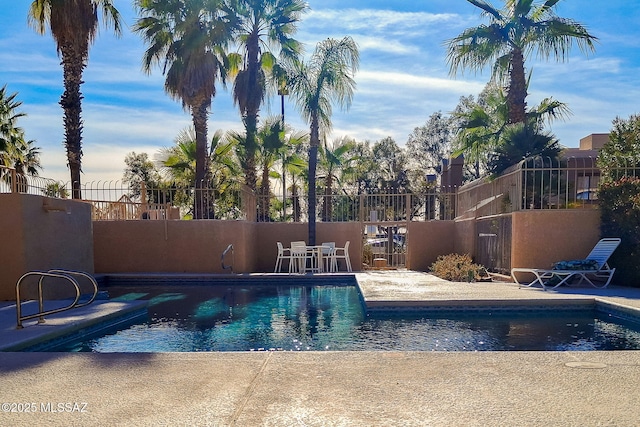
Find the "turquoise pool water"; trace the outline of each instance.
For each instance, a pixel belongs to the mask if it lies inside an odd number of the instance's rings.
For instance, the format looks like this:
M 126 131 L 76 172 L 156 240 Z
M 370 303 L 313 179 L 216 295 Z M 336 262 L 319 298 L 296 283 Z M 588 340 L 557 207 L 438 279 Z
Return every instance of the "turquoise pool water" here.
M 406 350 L 429 351 L 549 350 L 601 350 L 640 349 L 640 326 L 633 322 L 625 322 L 609 314 L 590 309 L 522 311 L 518 309 L 493 311 L 483 310 L 465 314 L 452 312 L 426 316 L 416 312 L 387 315 L 366 315 L 356 285 L 317 285 L 313 286 L 279 285 L 181 285 L 118 286 L 107 288 L 111 298 L 122 300 L 145 299 L 149 301 L 148 322 L 134 324 L 124 329 L 111 331 L 98 337 L 90 337 L 52 348 L 38 348 L 48 351 L 139 352 L 242 351 L 278 350 L 289 351 L 322 350 Z

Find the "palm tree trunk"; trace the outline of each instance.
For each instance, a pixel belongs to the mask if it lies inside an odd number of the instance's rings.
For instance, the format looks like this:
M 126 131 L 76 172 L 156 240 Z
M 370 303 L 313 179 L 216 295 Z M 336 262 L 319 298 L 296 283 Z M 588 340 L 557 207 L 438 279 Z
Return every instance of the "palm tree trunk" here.
M 314 246 L 316 239 L 316 174 L 318 150 L 318 145 L 311 145 L 309 149 L 309 169 L 308 186 L 309 184 L 308 193 L 308 235 L 309 245 Z
M 322 209 L 323 215 L 323 219 L 322 217 L 323 222 L 330 222 L 332 217 L 332 185 L 333 177 L 332 172 L 333 171 L 329 170 L 325 182 L 325 188 L 323 200 L 323 205 Z
M 65 144 L 67 152 L 67 158 L 71 181 L 72 195 L 72 199 L 81 199 L 81 169 L 82 147 L 82 133 L 83 127 L 81 118 L 82 106 L 81 104 L 82 96 L 80 89 L 82 82 L 82 77 L 83 71 L 86 65 L 85 60 L 86 56 L 76 50 L 72 44 L 68 43 L 61 46 L 64 85 L 65 89 L 60 101 L 64 114 L 63 118 L 65 131 Z
M 192 108 L 192 116 L 196 137 L 196 160 L 194 208 L 194 219 L 204 219 L 209 207 L 208 198 L 206 195 L 209 186 L 208 181 L 207 130 L 207 118 L 210 101 L 205 100 L 198 106 Z
M 257 147 L 257 131 L 259 108 L 262 101 L 262 97 L 257 95 L 262 91 L 259 86 L 261 83 L 258 78 L 258 73 L 260 68 L 259 57 L 259 41 L 255 35 L 247 43 L 247 55 L 248 61 L 249 85 L 247 98 L 246 113 L 244 118 L 246 133 L 247 155 L 245 177 L 245 182 L 253 191 L 257 191 L 257 180 L 255 158 Z
M 263 168 L 262 177 L 262 181 L 260 187 L 259 219 L 259 220 L 264 222 L 269 221 L 270 201 L 270 190 L 269 171 L 269 167 L 266 161 Z
M 508 115 L 509 123 L 525 123 L 526 119 L 526 100 L 527 92 L 526 79 L 524 67 L 524 58 L 521 49 L 514 49 L 511 54 L 510 71 L 510 82 L 507 95 Z
M 314 246 L 316 241 L 316 174 L 318 153 L 319 141 L 319 123 L 317 115 L 313 114 L 311 119 L 310 136 L 309 161 L 308 192 L 308 237 L 309 245 Z

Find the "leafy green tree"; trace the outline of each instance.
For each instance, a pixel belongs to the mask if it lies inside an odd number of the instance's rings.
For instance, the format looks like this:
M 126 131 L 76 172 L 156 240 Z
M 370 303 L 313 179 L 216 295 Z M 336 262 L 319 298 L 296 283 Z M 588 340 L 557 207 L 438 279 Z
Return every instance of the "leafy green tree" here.
M 447 58 L 452 74 L 456 74 L 460 69 L 479 71 L 489 64 L 493 62 L 493 78 L 500 82 L 508 81 L 506 98 L 508 109 L 508 123 L 524 123 L 526 119 L 527 80 L 524 63 L 526 57 L 536 51 L 538 58 L 547 59 L 552 56 L 559 60 L 566 60 L 574 41 L 583 52 L 595 51 L 594 42 L 598 39 L 589 33 L 583 25 L 570 19 L 558 17 L 554 11 L 554 7 L 561 0 L 547 0 L 542 3 L 537 3 L 533 0 L 504 0 L 504 8 L 497 9 L 485 0 L 466 0 L 471 4 L 483 10 L 483 15 L 489 18 L 490 23 L 467 29 L 456 37 L 447 41 Z
M 255 157 L 257 149 L 258 116 L 267 88 L 268 76 L 279 57 L 286 60 L 296 59 L 301 50 L 301 44 L 291 37 L 297 30 L 296 26 L 308 6 L 303 0 L 236 0 L 231 2 L 239 20 L 239 27 L 236 32 L 236 39 L 244 54 L 230 55 L 231 70 L 235 75 L 233 97 L 241 112 L 246 132 L 243 141 L 245 145 L 243 152 L 246 157 L 244 164 L 245 183 L 253 190 L 257 191 L 257 183 Z M 280 52 L 272 52 L 274 48 Z
M 354 179 L 357 190 L 357 194 L 362 194 L 376 188 L 374 181 L 373 171 L 377 168 L 371 147 L 371 144 L 368 140 L 363 142 L 357 142 L 353 149 L 354 155 L 358 158 L 358 162 L 354 166 Z
M 638 287 L 640 283 L 640 267 L 638 260 L 640 256 L 640 178 L 633 176 L 622 176 L 614 180 L 608 179 L 601 183 L 598 190 L 598 196 L 601 214 L 600 230 L 602 237 L 621 237 L 620 245 L 610 258 L 610 265 L 616 268 L 614 279 L 619 284 Z
M 123 183 L 127 184 L 131 190 L 129 197 L 138 198 L 142 195 L 142 183 L 149 192 L 156 190 L 160 187 L 161 177 L 153 161 L 150 160 L 147 153 L 138 153 L 132 152 L 127 154 L 124 160 L 126 166 L 123 176 Z
M 616 267 L 615 281 L 622 284 L 640 284 L 640 266 L 637 261 L 640 253 L 640 114 L 633 114 L 627 119 L 617 117 L 613 120 L 608 142 L 601 149 L 598 155 L 597 164 L 601 172 L 601 180 L 598 192 L 598 196 L 601 213 L 601 237 L 618 237 L 622 239 L 619 247 L 612 256 L 610 261 L 612 266 Z
M 377 189 L 392 192 L 397 192 L 410 190 L 408 175 L 408 156 L 390 136 L 375 143 L 372 148 L 372 152 L 376 167 L 372 172 Z
M 308 182 L 309 243 L 314 246 L 316 238 L 316 172 L 321 133 L 330 131 L 332 107 L 333 101 L 344 107 L 349 107 L 355 87 L 354 76 L 359 66 L 359 52 L 356 44 L 351 37 L 346 37 L 340 40 L 329 38 L 319 43 L 308 62 L 295 62 L 290 73 L 289 83 L 292 90 L 292 97 L 310 126 L 309 171 Z
M 87 64 L 90 45 L 97 35 L 99 23 L 98 13 L 101 9 L 105 25 L 112 26 L 117 35 L 121 33 L 121 19 L 113 0 L 34 0 L 30 6 L 28 20 L 38 33 L 45 34 L 48 26 L 56 44 L 58 52 L 62 59 L 64 85 L 65 89 L 60 101 L 64 113 L 65 143 L 70 173 L 73 199 L 81 199 L 81 176 L 82 136 L 83 125 L 81 117 L 82 108 L 81 103 L 82 99 L 81 88 L 83 71 Z
M 134 31 L 140 33 L 148 47 L 143 57 L 143 68 L 149 74 L 154 65 L 161 65 L 166 76 L 165 91 L 173 98 L 182 102 L 182 106 L 191 113 L 196 136 L 196 153 L 195 186 L 201 189 L 207 189 L 209 175 L 207 153 L 207 121 L 212 99 L 216 93 L 216 83 L 218 79 L 224 83 L 228 67 L 227 48 L 237 24 L 234 14 L 222 0 L 137 0 L 136 3 L 142 16 L 135 24 Z M 194 203 L 194 218 L 199 219 L 204 218 L 204 211 L 208 205 L 204 191 L 197 191 Z
M 613 127 L 609 134 L 609 140 L 602 148 L 599 152 L 597 162 L 601 172 L 603 181 L 614 181 L 624 176 L 629 175 L 633 176 L 640 175 L 640 114 L 633 114 L 627 119 L 616 117 L 613 121 Z
M 434 174 L 441 170 L 442 161 L 450 156 L 454 131 L 451 126 L 453 121 L 451 117 L 446 117 L 440 112 L 436 112 L 431 115 L 424 126 L 415 128 L 409 137 L 406 146 L 407 159 L 410 166 L 408 173 L 415 189 L 419 188 L 423 190 L 427 189 L 427 183 L 425 173 L 430 172 Z

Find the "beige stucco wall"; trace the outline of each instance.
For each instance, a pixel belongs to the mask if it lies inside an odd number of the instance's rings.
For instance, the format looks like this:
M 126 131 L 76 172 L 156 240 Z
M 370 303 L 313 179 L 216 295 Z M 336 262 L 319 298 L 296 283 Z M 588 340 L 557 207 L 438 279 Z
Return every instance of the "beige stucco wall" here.
M 308 241 L 308 223 L 291 224 L 209 220 L 191 221 L 105 221 L 91 222 L 90 205 L 80 202 L 19 194 L 0 194 L 0 222 L 3 232 L 3 243 L 0 247 L 2 266 L 0 270 L 0 300 L 9 300 L 15 298 L 15 282 L 26 271 L 59 268 L 85 271 L 89 273 L 154 272 L 223 273 L 220 256 L 229 243 L 234 245 L 234 272 L 241 273 L 273 271 L 276 254 L 276 242 L 281 241 L 286 247 L 294 240 Z M 548 267 L 557 260 L 584 257 L 599 238 L 600 212 L 595 210 L 538 210 L 513 213 L 511 267 Z M 456 252 L 475 255 L 475 219 L 454 221 L 411 222 L 408 226 L 408 246 L 407 265 L 410 269 L 427 271 L 438 256 Z M 317 243 L 333 241 L 340 247 L 350 240 L 350 255 L 354 270 L 361 270 L 362 224 L 354 223 L 317 223 Z
M 586 256 L 600 238 L 600 212 L 597 208 L 590 210 L 535 210 L 515 212 L 512 215 L 512 242 L 511 267 L 550 268 L 553 262 L 561 260 L 582 258 Z
M 34 195 L 20 194 L 0 194 L 0 223 L 2 230 L 2 243 L 0 247 L 1 270 L 0 275 L 0 300 L 15 300 L 15 283 L 25 272 L 37 270 L 62 269 L 85 271 L 94 274 L 94 257 L 92 239 L 91 207 L 87 204 L 71 200 L 63 200 Z M 51 293 L 50 296 L 61 297 L 67 296 L 72 289 L 66 285 L 56 286 L 60 291 Z
M 456 247 L 455 240 L 455 221 L 429 221 L 427 222 L 410 222 L 408 228 L 407 267 L 413 270 L 424 271 L 428 271 L 432 263 L 436 260 L 439 255 L 449 254 L 454 252 Z
M 290 242 L 296 240 L 308 241 L 308 224 L 274 223 L 257 223 L 237 221 L 200 220 L 196 221 L 100 221 L 94 223 L 94 248 L 96 260 L 96 273 L 143 272 L 223 273 L 220 256 L 230 243 L 234 246 L 234 273 L 267 272 L 273 271 L 277 252 L 276 242 L 281 241 L 285 247 L 290 246 Z M 360 225 L 356 223 L 336 223 L 328 224 L 318 223 L 317 228 L 317 242 L 334 241 L 337 246 L 342 246 L 350 239 L 350 256 L 354 270 L 360 269 L 361 241 Z M 230 255 L 226 260 L 227 265 L 232 261 Z
M 94 223 L 94 236 L 95 268 L 97 273 L 140 272 L 218 273 L 222 273 L 221 255 L 230 243 L 234 248 L 233 258 L 234 272 L 253 271 L 257 254 L 254 250 L 256 230 L 256 224 L 242 221 L 201 220 L 193 221 L 169 220 L 165 221 L 98 221 Z M 226 260 L 227 265 L 232 262 L 231 254 Z

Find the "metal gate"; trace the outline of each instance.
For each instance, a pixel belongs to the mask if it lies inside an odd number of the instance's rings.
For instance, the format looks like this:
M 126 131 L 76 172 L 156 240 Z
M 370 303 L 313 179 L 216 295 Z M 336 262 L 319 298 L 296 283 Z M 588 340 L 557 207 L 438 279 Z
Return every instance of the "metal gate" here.
M 481 218 L 476 221 L 477 240 L 476 247 L 476 263 L 483 265 L 490 271 L 506 274 L 510 271 L 511 267 L 510 263 L 511 259 L 511 246 L 512 224 L 511 215 L 502 215 L 494 217 Z
M 390 269 L 405 268 L 406 264 L 407 232 L 406 222 L 366 222 L 363 228 L 363 268 Z

